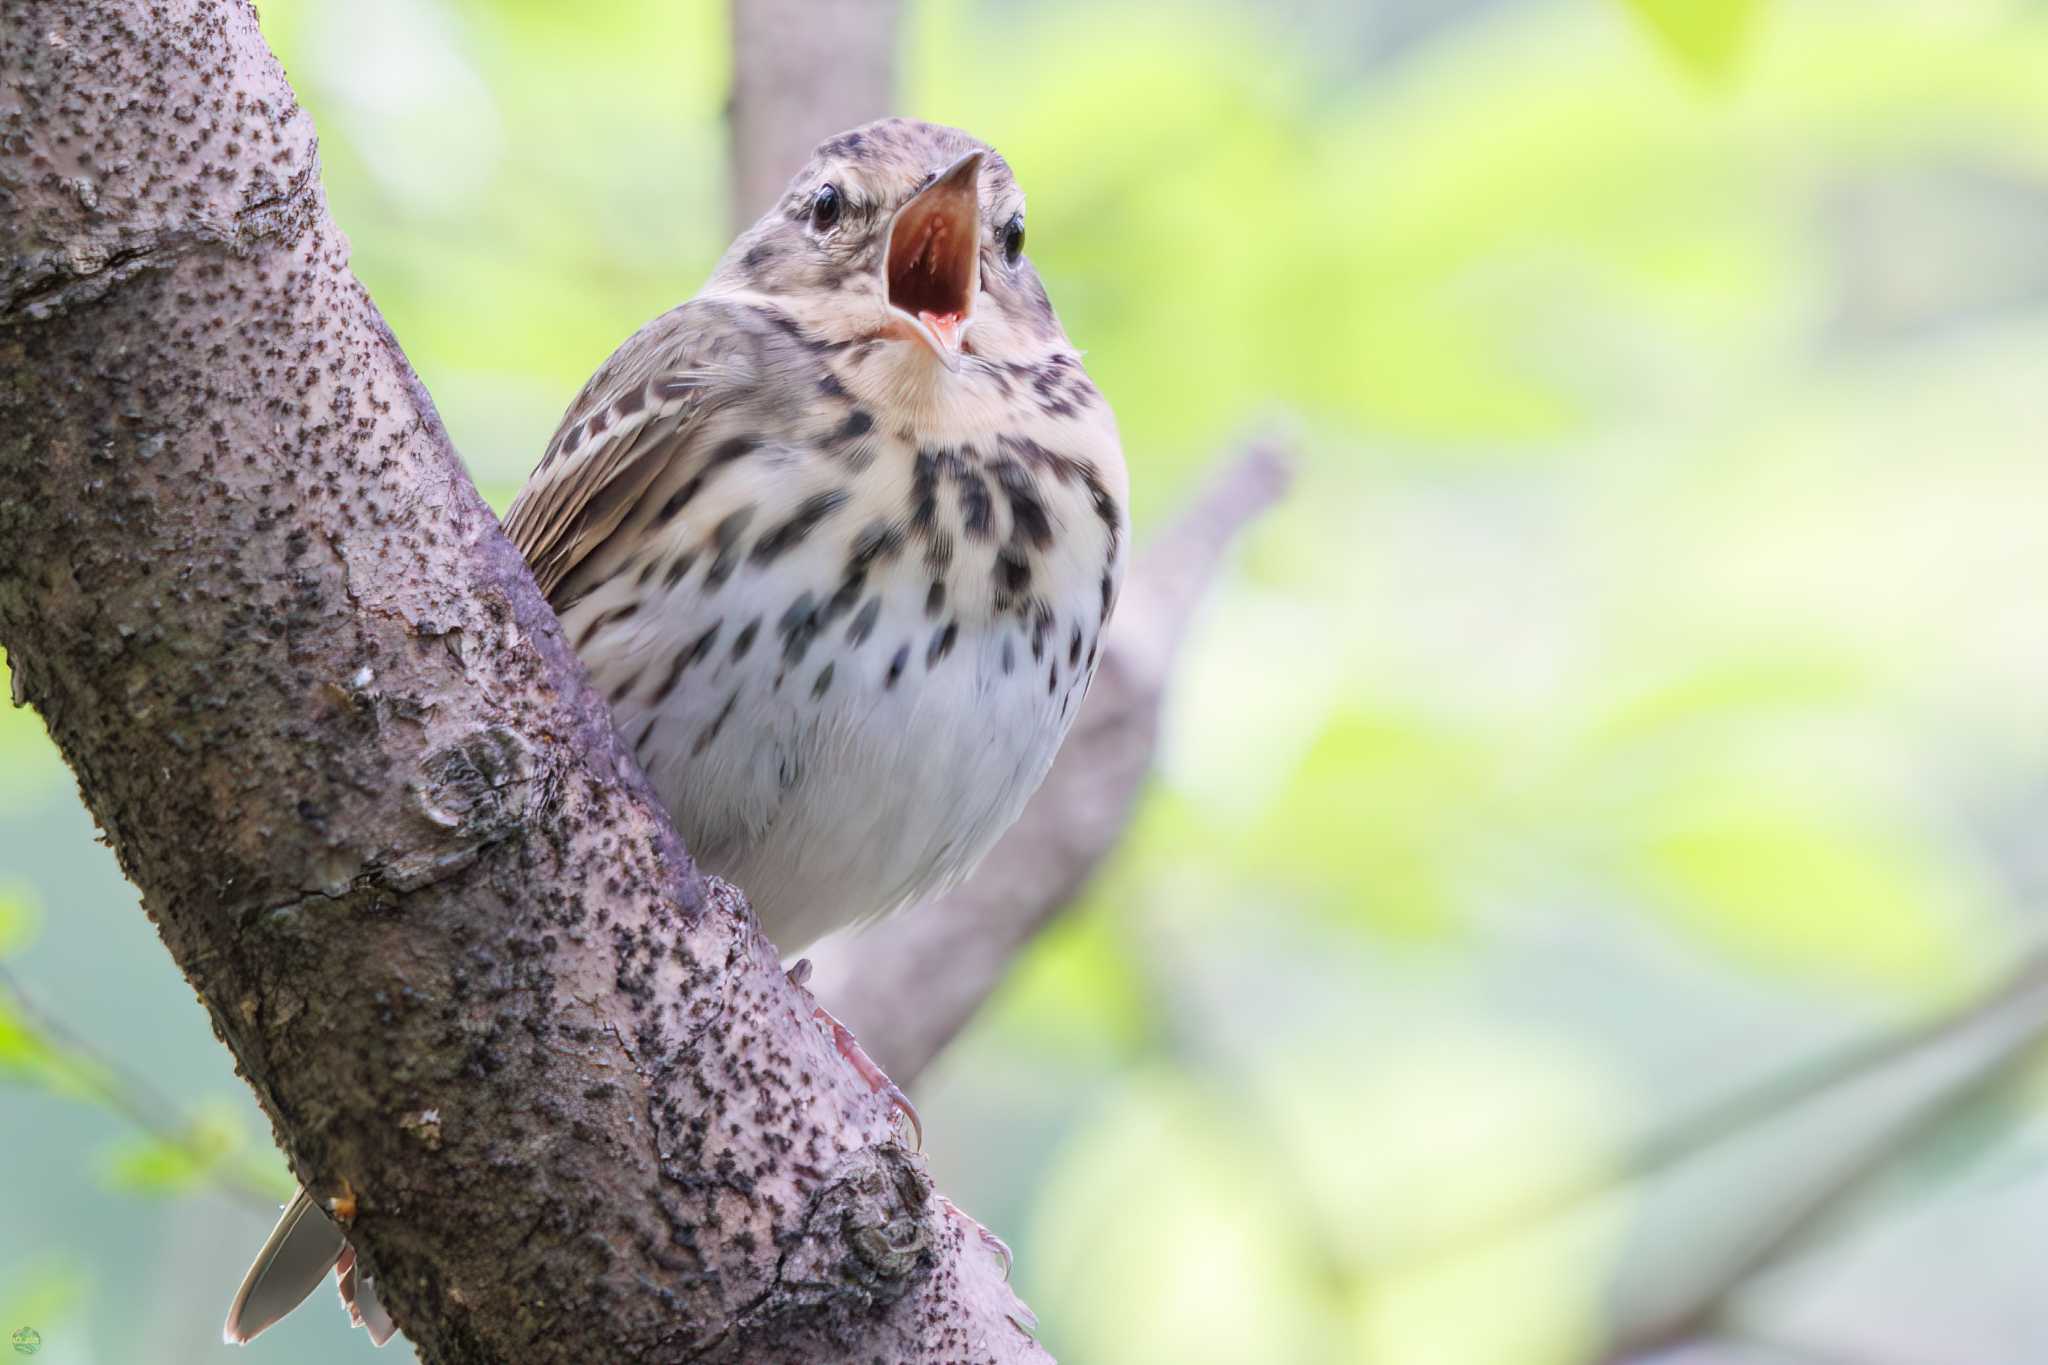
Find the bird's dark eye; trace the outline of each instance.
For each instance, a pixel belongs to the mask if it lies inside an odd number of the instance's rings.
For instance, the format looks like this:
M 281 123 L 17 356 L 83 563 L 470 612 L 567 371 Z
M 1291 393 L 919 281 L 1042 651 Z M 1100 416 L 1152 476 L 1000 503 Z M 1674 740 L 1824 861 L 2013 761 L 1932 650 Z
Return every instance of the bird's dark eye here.
M 818 188 L 813 197 L 811 207 L 811 220 L 813 228 L 820 232 L 827 231 L 838 222 L 842 205 L 842 198 L 836 186 L 828 183 Z
M 1021 256 L 1025 239 L 1024 217 L 1020 214 L 1012 217 L 1003 229 L 1002 240 L 1003 251 L 1007 262 L 1013 266 Z

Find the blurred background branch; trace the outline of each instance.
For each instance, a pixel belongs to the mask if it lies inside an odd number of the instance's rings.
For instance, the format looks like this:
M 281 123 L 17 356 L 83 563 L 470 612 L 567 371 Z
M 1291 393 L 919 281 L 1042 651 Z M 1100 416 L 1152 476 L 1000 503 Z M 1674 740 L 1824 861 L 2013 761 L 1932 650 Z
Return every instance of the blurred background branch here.
M 901 0 L 731 0 L 733 63 L 729 105 L 731 200 L 728 220 L 735 233 L 748 226 L 771 205 L 817 143 L 835 133 L 895 112 Z
M 12 968 L 0 962 L 0 1075 L 16 1084 L 34 1085 L 58 1095 L 102 1106 L 134 1127 L 136 1134 L 115 1144 L 104 1157 L 109 1179 L 119 1187 L 149 1195 L 182 1195 L 209 1184 L 247 1207 L 271 1215 L 292 1192 L 273 1152 L 253 1149 L 242 1126 L 232 1116 L 203 1112 L 187 1117 L 183 1107 L 115 1055 L 90 1042 L 55 1013 L 39 1003 Z

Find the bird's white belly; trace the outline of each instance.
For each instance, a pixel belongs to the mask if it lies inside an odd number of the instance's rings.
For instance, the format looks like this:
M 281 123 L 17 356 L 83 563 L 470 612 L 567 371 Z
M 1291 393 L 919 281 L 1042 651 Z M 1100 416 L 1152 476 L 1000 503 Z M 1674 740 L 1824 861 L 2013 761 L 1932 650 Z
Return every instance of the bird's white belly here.
M 743 565 L 715 590 L 706 587 L 704 565 L 609 631 L 593 679 L 611 700 L 614 717 L 701 865 L 745 890 L 768 936 L 790 954 L 826 933 L 935 893 L 966 874 L 1012 822 L 1044 775 L 1078 705 L 1092 660 L 1070 661 L 1067 638 L 1052 636 L 1035 659 L 1030 634 L 1016 619 L 931 609 L 927 574 L 910 570 L 877 578 L 856 602 L 831 613 L 804 648 L 792 645 L 792 631 L 837 583 L 843 553 L 822 539 L 763 567 Z M 594 617 L 635 595 L 617 583 L 578 603 L 564 618 L 573 640 Z

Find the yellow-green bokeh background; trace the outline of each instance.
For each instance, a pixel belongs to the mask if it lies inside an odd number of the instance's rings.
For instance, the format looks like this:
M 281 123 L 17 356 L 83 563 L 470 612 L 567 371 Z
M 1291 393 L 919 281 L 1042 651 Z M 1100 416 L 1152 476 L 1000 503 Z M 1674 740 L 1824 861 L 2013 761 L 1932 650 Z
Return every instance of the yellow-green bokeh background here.
M 1065 1361 L 1562 1365 L 1583 1358 L 1629 1235 L 1626 1209 L 1532 1245 L 1476 1247 L 1464 1233 L 1543 1188 L 1598 1177 L 1636 1137 L 1748 1077 L 1974 990 L 2032 940 L 2048 861 L 2048 123 L 2048 7 L 2025 0 L 1324 0 L 1162 5 L 943 3 L 908 4 L 905 111 L 967 126 L 1002 149 L 1030 195 L 1030 250 L 1126 432 L 1141 539 L 1245 433 L 1281 427 L 1301 445 L 1294 496 L 1257 527 L 1197 628 L 1171 707 L 1161 775 L 1121 856 L 925 1084 L 923 1107 L 940 1184 L 1009 1240 L 1046 1341 Z M 693 292 L 724 242 L 725 9 L 705 0 L 266 0 L 263 23 L 320 130 L 328 193 L 361 275 L 426 381 L 481 486 L 502 508 L 582 379 L 640 321 Z M 50 1361 L 213 1360 L 227 1295 L 266 1223 L 80 1095 L 73 1058 L 0 1012 L 0 1333 L 33 1322 Z M 32 712 L 0 710 L 0 954 L 54 1015 L 159 1084 L 231 1161 L 280 1181 L 263 1122 L 104 851 Z M 2016 1095 L 1967 1116 L 1893 1188 L 1840 1258 L 1926 1257 L 2011 1263 L 2010 1209 L 2044 1210 L 2041 1121 Z M 368 1350 L 324 1300 L 249 1350 L 250 1360 L 338 1361 Z M 2007 1215 L 1954 1213 L 1989 1178 Z M 1941 1245 L 1887 1234 L 1936 1219 Z

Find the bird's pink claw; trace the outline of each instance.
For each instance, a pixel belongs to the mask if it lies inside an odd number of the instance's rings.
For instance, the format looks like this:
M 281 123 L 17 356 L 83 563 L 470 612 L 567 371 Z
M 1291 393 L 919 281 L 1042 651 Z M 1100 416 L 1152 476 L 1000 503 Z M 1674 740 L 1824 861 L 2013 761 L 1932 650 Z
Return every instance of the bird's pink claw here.
M 881 1095 L 909 1121 L 913 1131 L 916 1150 L 922 1150 L 923 1134 L 921 1120 L 915 1107 L 907 1096 L 865 1052 L 853 1033 L 836 1019 L 822 1005 L 814 1008 L 814 1018 L 830 1028 L 839 1053 L 866 1081 L 873 1092 Z

